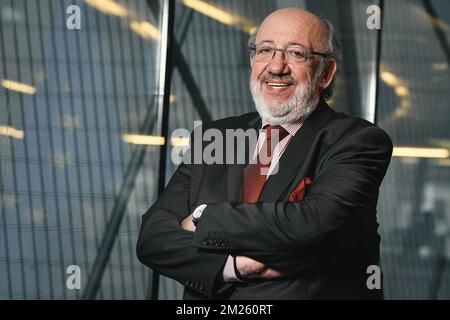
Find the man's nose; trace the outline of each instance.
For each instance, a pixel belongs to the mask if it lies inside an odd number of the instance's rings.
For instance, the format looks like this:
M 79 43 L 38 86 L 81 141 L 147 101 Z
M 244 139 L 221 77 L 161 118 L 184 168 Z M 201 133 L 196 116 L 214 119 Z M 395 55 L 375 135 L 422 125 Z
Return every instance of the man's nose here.
M 270 63 L 269 62 L 268 69 L 269 71 L 274 74 L 285 74 L 289 72 L 289 68 L 284 52 L 276 51 L 274 56 Z

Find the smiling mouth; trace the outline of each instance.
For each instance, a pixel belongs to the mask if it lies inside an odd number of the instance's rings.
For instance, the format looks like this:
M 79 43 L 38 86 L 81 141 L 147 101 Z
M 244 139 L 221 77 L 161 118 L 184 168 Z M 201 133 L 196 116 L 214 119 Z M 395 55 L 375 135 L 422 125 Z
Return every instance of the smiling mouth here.
M 291 85 L 290 83 L 278 83 L 270 82 L 266 82 L 267 85 L 273 88 L 283 88 L 287 87 Z
M 275 93 L 279 93 L 283 92 L 293 85 L 293 83 L 287 82 L 280 82 L 266 81 L 265 84 L 267 87 L 268 91 L 275 94 Z

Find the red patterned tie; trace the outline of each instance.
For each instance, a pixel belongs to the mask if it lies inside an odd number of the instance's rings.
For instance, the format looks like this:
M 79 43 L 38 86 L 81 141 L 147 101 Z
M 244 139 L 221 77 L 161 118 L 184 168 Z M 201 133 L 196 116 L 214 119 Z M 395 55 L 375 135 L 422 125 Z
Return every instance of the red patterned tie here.
M 258 201 L 266 180 L 267 172 L 270 167 L 272 155 L 276 145 L 285 137 L 289 134 L 282 126 L 276 125 L 268 125 L 264 127 L 266 134 L 266 139 L 262 147 L 259 152 L 256 163 L 249 164 L 244 170 L 243 185 L 243 197 L 242 201 L 245 202 L 254 203 Z M 271 131 L 275 129 L 278 133 L 278 135 Z

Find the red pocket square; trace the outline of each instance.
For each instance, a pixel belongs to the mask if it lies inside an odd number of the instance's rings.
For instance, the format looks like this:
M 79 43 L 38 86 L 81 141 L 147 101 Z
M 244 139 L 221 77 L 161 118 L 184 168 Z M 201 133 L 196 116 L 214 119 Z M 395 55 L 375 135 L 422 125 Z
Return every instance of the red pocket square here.
M 305 178 L 301 180 L 301 181 L 297 186 L 292 192 L 290 195 L 289 200 L 289 202 L 293 202 L 302 200 L 304 198 L 307 188 L 312 182 L 312 178 L 310 177 L 305 177 Z

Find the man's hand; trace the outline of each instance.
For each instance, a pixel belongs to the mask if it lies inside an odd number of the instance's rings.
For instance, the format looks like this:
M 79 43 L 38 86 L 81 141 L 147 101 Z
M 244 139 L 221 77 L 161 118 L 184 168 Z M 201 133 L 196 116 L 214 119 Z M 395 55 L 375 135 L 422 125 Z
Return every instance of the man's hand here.
M 236 256 L 236 267 L 241 276 L 250 279 L 267 279 L 265 280 L 276 279 L 286 277 L 295 273 L 299 268 L 293 267 L 282 268 L 284 270 L 270 268 L 260 262 L 248 257 L 244 256 Z M 192 220 L 192 213 L 181 221 L 181 228 L 186 231 L 195 232 L 196 228 Z
M 236 256 L 236 267 L 241 276 L 250 279 L 266 279 L 266 280 L 282 278 L 287 277 L 294 274 L 299 271 L 300 268 L 294 267 L 287 267 L 282 269 L 284 270 L 270 268 L 260 262 L 248 257 L 242 256 Z
M 181 225 L 182 229 L 188 231 L 195 232 L 196 228 L 192 220 L 192 214 L 191 214 L 185 218 L 182 222 Z

